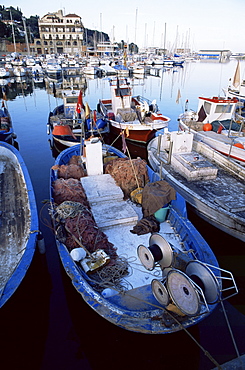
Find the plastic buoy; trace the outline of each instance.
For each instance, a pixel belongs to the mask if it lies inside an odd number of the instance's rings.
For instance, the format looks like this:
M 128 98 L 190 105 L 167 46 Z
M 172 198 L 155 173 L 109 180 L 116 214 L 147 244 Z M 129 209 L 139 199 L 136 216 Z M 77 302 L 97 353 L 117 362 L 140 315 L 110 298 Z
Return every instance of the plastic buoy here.
M 73 260 L 78 262 L 79 261 L 83 259 L 86 255 L 86 251 L 82 248 L 77 248 L 73 249 L 70 253 L 70 254 Z
M 209 123 L 205 123 L 203 126 L 203 130 L 206 131 L 211 131 L 212 129 L 212 125 Z
M 42 233 L 43 232 L 39 232 L 37 236 L 37 245 L 40 253 L 43 254 L 46 252 L 45 244 L 44 239 Z
M 234 146 L 239 148 L 244 149 L 244 148 L 243 144 L 239 143 L 235 143 Z

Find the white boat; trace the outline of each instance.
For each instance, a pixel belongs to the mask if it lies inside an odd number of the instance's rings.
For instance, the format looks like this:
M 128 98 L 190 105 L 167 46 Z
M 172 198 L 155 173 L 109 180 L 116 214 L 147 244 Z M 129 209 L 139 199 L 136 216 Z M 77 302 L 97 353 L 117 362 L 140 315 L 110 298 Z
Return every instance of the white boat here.
M 108 64 L 103 64 L 105 65 L 102 65 L 99 67 L 103 74 L 108 75 L 116 75 L 117 73 L 117 71 L 112 67 Z
M 56 59 L 50 59 L 52 58 L 48 59 L 47 63 L 45 67 L 45 69 L 47 76 L 51 78 L 58 79 L 62 76 L 62 68 L 61 66 Z
M 20 66 L 15 66 L 13 69 L 13 73 L 15 77 L 23 77 L 27 75 L 28 73 L 27 68 L 23 66 L 18 65 Z
M 170 183 L 185 199 L 199 216 L 214 226 L 240 240 L 245 241 L 245 167 L 241 166 L 215 150 L 201 141 L 193 140 L 194 134 L 187 131 L 185 132 L 167 132 L 154 138 L 148 145 L 148 159 L 151 166 L 162 178 Z
M 110 80 L 110 85 L 111 99 L 100 99 L 98 106 L 99 112 L 103 114 L 108 120 L 110 124 L 110 131 L 112 135 L 119 136 L 124 132 L 126 140 L 128 141 L 145 144 L 154 137 L 157 130 L 167 127 L 170 120 L 170 118 L 162 114 L 159 110 L 155 100 L 151 102 L 147 99 L 141 96 L 132 96 L 132 89 L 126 78 L 116 78 Z
M 226 98 L 236 98 L 243 102 L 245 101 L 245 80 L 241 79 L 240 66 L 240 62 L 238 59 L 238 61 L 235 72 L 233 78 L 232 80 L 231 78 L 227 88 L 223 90 L 226 96 Z
M 179 121 L 179 128 L 184 131 L 188 131 L 193 133 L 196 140 L 200 140 L 211 146 L 211 147 L 225 155 L 245 164 L 245 152 L 244 148 L 245 142 L 244 121 L 242 115 L 236 115 L 238 98 L 210 97 L 212 98 L 198 97 L 198 106 L 197 111 L 189 110 L 186 108 L 185 112 L 180 115 L 178 119 Z
M 4 67 L 1 67 L 0 70 L 0 78 L 6 78 L 10 76 L 10 74 L 9 70 Z
M 89 65 L 91 66 L 87 65 L 89 66 L 85 66 L 82 68 L 82 72 L 87 75 L 91 75 L 93 76 L 97 75 L 100 71 L 100 68 L 99 67 L 94 65 Z
M 130 72 L 135 75 L 143 75 L 145 74 L 145 70 L 144 66 L 137 63 L 134 63 L 130 65 L 129 68 Z

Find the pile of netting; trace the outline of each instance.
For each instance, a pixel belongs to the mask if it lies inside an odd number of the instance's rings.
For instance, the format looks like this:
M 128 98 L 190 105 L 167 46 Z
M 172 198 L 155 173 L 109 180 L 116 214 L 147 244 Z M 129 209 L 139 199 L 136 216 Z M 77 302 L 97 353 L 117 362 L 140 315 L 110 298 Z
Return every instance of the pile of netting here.
M 124 199 L 128 199 L 132 191 L 138 188 L 138 186 L 143 188 L 148 181 L 149 183 L 149 179 L 147 171 L 146 161 L 140 158 L 129 160 L 131 159 L 125 158 L 118 158 L 108 162 L 105 166 L 105 173 L 110 174 L 115 180 L 117 185 L 120 186 L 124 194 Z
M 80 180 L 82 171 L 84 177 L 85 173 L 82 167 L 78 162 L 78 158 L 74 155 L 68 165 L 55 166 L 52 168 L 58 171 L 58 179 L 53 182 L 53 197 L 56 206 L 54 208 L 57 233 L 59 240 L 65 243 L 69 251 L 80 246 L 75 239 L 77 239 L 91 253 L 98 249 L 103 249 L 110 256 L 110 264 L 114 264 L 117 257 L 116 248 L 108 241 L 107 237 L 97 226 L 90 209 L 89 203 Z M 69 176 L 76 176 L 77 178 L 71 177 Z

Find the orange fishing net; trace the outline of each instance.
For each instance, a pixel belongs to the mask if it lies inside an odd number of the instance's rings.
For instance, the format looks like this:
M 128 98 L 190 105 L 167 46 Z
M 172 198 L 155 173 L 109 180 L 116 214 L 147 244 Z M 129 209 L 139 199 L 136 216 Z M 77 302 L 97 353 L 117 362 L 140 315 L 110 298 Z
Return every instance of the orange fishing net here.
M 149 179 L 147 172 L 146 161 L 140 158 L 130 160 L 127 158 L 117 158 L 107 163 L 105 167 L 105 172 L 111 175 L 115 180 L 117 185 L 120 186 L 123 191 L 124 195 L 124 199 L 128 199 L 132 191 L 139 187 L 143 188 Z

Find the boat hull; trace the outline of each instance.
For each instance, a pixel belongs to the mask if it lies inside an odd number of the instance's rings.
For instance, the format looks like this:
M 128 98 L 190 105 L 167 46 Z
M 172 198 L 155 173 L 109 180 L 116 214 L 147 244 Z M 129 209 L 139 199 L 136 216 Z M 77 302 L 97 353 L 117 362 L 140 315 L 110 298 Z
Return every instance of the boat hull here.
M 1 267 L 0 308 L 8 301 L 20 284 L 25 275 L 32 260 L 35 250 L 38 231 L 38 220 L 36 204 L 34 193 L 28 172 L 23 160 L 18 152 L 13 146 L 6 143 L 0 143 L 0 157 L 2 170 L 0 183 L 1 191 L 1 227 L 0 231 L 1 249 Z
M 218 169 L 217 178 L 210 180 L 201 178 L 194 181 L 187 181 L 184 177 L 180 175 L 180 170 L 177 170 L 178 162 L 175 167 L 175 159 L 173 158 L 170 164 L 162 163 L 161 167 L 159 157 L 164 158 L 164 151 L 157 155 L 158 142 L 158 138 L 154 138 L 148 145 L 148 159 L 151 167 L 161 175 L 163 179 L 169 182 L 185 199 L 188 204 L 192 206 L 193 210 L 196 214 L 207 222 L 226 233 L 245 242 L 245 206 L 243 211 L 234 211 L 222 207 L 218 200 L 226 196 L 228 208 L 228 202 L 233 197 L 241 201 L 241 208 L 243 203 L 242 199 L 243 193 L 245 173 L 245 168 L 236 164 L 220 154 L 207 145 L 198 141 L 193 144 L 196 154 L 203 155 Z M 191 159 L 191 153 L 188 158 Z M 165 153 L 165 160 L 167 156 Z
M 244 164 L 245 162 L 245 149 L 239 148 L 234 145 L 234 138 L 238 141 L 239 137 L 229 138 L 224 135 L 211 131 L 196 131 L 188 126 L 180 116 L 179 121 L 179 126 L 180 130 L 184 131 L 188 131 L 194 134 L 194 139 L 202 141 L 224 155 L 234 159 Z M 243 139 L 244 141 L 244 136 Z
M 125 132 L 125 137 L 126 141 L 129 141 L 138 143 L 145 144 L 148 142 L 155 136 L 156 130 L 140 128 L 142 129 L 140 129 L 134 128 L 136 129 L 130 129 L 131 125 L 116 125 L 120 127 L 115 127 L 115 123 L 110 122 L 110 133 L 116 137 L 120 137 L 122 133 L 122 130 L 127 130 L 127 135 Z

